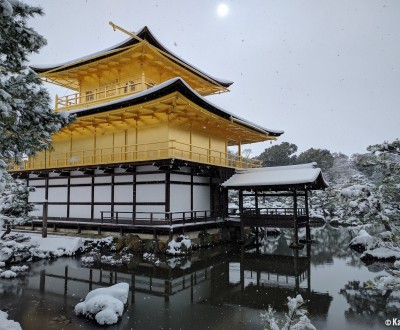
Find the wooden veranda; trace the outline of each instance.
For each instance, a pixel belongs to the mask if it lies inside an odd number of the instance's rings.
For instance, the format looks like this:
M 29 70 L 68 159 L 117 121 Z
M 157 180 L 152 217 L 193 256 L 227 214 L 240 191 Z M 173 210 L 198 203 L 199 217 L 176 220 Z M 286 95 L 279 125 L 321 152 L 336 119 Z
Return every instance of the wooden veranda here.
M 317 163 L 254 169 L 237 171 L 231 178 L 221 185 L 229 190 L 238 190 L 239 194 L 239 209 L 241 233 L 241 238 L 243 242 L 245 238 L 245 227 L 261 227 L 292 228 L 294 233 L 292 245 L 291 246 L 295 248 L 300 247 L 298 235 L 298 229 L 302 227 L 306 227 L 306 243 L 311 243 L 310 227 L 309 218 L 309 191 L 312 190 L 324 189 L 328 186 L 322 175 L 321 169 L 317 167 Z M 292 200 L 292 207 L 286 208 L 271 208 L 259 207 L 259 199 L 271 198 L 275 197 L 290 197 Z M 247 201 L 252 200 L 251 207 L 244 206 L 245 198 Z M 303 207 L 299 207 L 301 201 Z

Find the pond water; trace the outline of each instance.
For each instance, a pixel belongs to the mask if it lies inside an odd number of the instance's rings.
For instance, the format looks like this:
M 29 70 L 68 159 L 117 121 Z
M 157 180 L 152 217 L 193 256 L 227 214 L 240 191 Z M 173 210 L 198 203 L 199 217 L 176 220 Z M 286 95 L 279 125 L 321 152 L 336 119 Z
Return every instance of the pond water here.
M 20 322 L 23 329 L 100 329 L 94 322 L 75 315 L 73 308 L 91 289 L 119 282 L 128 282 L 131 289 L 127 307 L 119 323 L 106 329 L 262 329 L 260 313 L 270 305 L 280 314 L 287 311 L 286 298 L 300 293 L 308 302 L 309 318 L 317 329 L 386 329 L 384 320 L 399 317 L 400 293 L 390 291 L 380 292 L 362 288 L 364 283 L 385 272 L 383 264 L 365 265 L 359 260 L 359 255 L 346 247 L 353 235 L 351 229 L 325 227 L 312 229 L 314 244 L 299 251 L 288 248 L 291 238 L 291 232 L 283 232 L 279 237 L 269 237 L 260 241 L 260 245 L 242 249 L 236 246 L 205 249 L 194 252 L 190 258 L 171 258 L 162 262 L 157 266 L 135 257 L 130 264 L 119 267 L 96 265 L 91 268 L 82 267 L 80 258 L 61 258 L 53 261 L 45 260 L 31 264 L 31 270 L 27 276 L 10 280 L 0 279 L 0 309 L 8 311 L 10 319 Z

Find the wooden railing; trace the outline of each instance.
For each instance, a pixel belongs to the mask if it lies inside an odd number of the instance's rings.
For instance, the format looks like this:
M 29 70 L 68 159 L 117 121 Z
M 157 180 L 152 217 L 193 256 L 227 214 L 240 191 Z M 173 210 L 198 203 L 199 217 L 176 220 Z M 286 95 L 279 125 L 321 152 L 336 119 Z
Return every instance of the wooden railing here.
M 48 151 L 19 164 L 13 164 L 9 165 L 9 171 L 32 170 L 80 166 L 120 163 L 139 161 L 156 160 L 173 158 L 191 161 L 206 164 L 235 168 L 244 168 L 261 167 L 261 162 L 257 160 L 247 159 L 246 158 L 238 159 L 236 155 L 216 150 L 209 149 L 173 140 L 143 144 L 126 145 L 88 150 L 71 151 L 63 153 L 52 152 Z
M 244 214 L 253 215 L 294 215 L 294 209 L 292 208 L 257 208 L 259 209 L 253 208 L 244 208 L 243 210 Z M 306 209 L 304 208 L 297 208 L 297 216 L 306 216 Z
M 191 223 L 195 224 L 199 222 L 214 222 L 222 218 L 222 212 L 213 210 L 193 210 L 191 211 L 167 212 L 138 212 L 116 211 L 100 211 L 101 215 L 101 224 L 110 223 L 116 224 L 147 225 L 153 226 L 154 225 L 167 225 L 171 226 L 175 224 L 187 224 Z
M 86 91 L 85 94 L 77 93 L 72 94 L 60 97 L 61 96 L 56 95 L 55 102 L 55 111 L 68 110 L 72 110 L 84 106 L 89 106 L 93 105 L 97 103 L 115 99 L 119 97 L 125 96 L 143 91 L 155 86 L 154 82 L 147 81 L 143 82 L 141 81 L 141 77 L 137 77 L 131 81 L 119 84 L 114 84 L 111 86 L 105 86 L 101 88 L 96 89 L 92 91 Z

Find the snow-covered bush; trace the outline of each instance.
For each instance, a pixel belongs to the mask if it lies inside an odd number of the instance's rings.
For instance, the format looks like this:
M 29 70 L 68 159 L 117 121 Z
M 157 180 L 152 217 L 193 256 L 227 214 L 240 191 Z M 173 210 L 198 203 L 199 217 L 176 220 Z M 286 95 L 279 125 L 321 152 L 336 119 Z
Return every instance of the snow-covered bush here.
M 316 329 L 312 324 L 308 317 L 306 316 L 307 310 L 303 308 L 304 300 L 300 294 L 295 297 L 296 298 L 287 297 L 288 301 L 287 305 L 288 307 L 288 313 L 285 314 L 284 320 L 276 318 L 275 312 L 271 306 L 268 307 L 268 310 L 261 314 L 262 324 L 263 322 L 264 329 L 279 330 L 306 330 L 304 329 L 312 330 Z
M 175 240 L 171 240 L 168 244 L 168 248 L 166 251 L 167 254 L 176 255 L 187 254 L 191 251 L 192 243 L 190 239 L 186 236 L 182 235 L 178 237 L 176 241 Z
M 349 246 L 353 249 L 357 251 L 362 252 L 366 250 L 371 250 L 378 247 L 380 245 L 378 239 L 370 235 L 366 232 L 367 231 L 363 229 L 359 231 L 359 235 L 353 238 L 350 243 Z
M 15 180 L 9 175 L 4 189 L 0 194 L 0 216 L 5 223 L 15 225 L 23 224 L 30 220 L 29 214 L 34 208 L 34 204 L 28 202 L 29 191 L 34 191 L 34 187 L 27 187 L 25 180 Z
M 75 307 L 75 311 L 77 315 L 81 314 L 90 318 L 94 317 L 99 325 L 110 325 L 118 322 L 118 318 L 122 316 L 124 310 L 124 306 L 127 302 L 129 291 L 129 284 L 125 283 L 120 283 L 106 288 L 100 288 L 90 291 L 83 302 L 78 303 Z

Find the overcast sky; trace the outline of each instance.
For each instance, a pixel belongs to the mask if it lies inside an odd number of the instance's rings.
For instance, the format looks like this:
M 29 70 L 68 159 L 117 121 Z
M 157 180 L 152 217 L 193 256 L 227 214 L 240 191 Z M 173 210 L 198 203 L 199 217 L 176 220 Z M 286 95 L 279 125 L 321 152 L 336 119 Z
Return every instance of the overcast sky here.
M 27 0 L 30 5 L 39 5 L 45 10 L 45 16 L 32 19 L 30 25 L 47 39 L 49 44 L 31 58 L 31 64 L 53 64 L 74 59 L 113 45 L 128 37 L 121 32 L 114 32 L 108 24 L 110 20 L 128 30 L 137 31 L 146 24 L 163 45 L 190 63 L 213 76 L 234 81 L 229 93 L 208 97 L 212 102 L 225 109 L 267 128 L 284 130 L 285 134 L 274 144 L 284 141 L 295 143 L 301 151 L 314 147 L 348 154 L 363 153 L 368 145 L 400 138 L 400 0 L 253 0 L 233 1 L 148 0 L 144 1 L 130 0 Z M 261 153 L 270 143 L 250 145 L 253 150 L 252 156 Z M 224 2 L 230 10 L 224 17 L 218 14 L 217 7 Z M 58 88 L 52 88 L 50 93 L 69 94 Z

